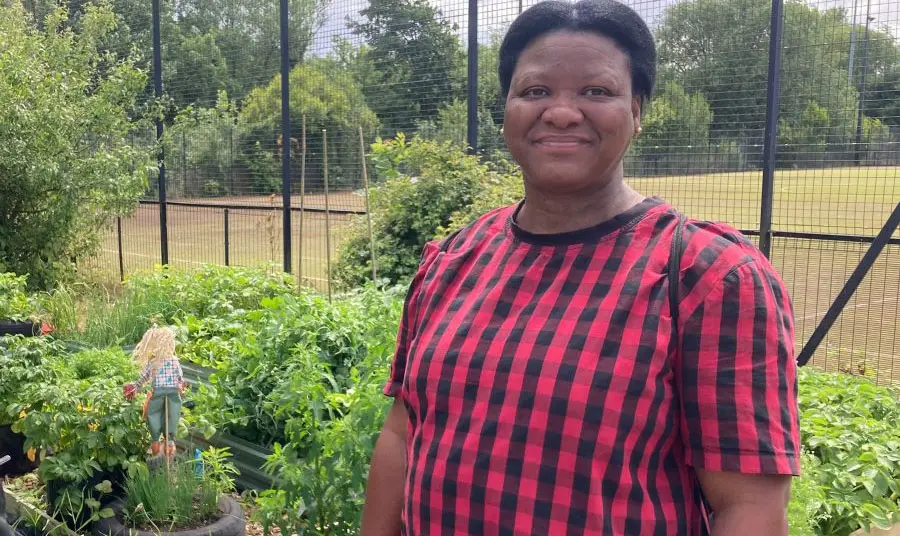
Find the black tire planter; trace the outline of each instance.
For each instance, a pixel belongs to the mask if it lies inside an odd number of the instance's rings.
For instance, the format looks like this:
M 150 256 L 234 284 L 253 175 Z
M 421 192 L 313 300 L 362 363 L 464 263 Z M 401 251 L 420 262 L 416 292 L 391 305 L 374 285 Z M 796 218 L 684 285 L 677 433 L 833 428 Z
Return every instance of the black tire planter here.
M 41 324 L 28 321 L 24 321 L 0 320 L 0 336 L 9 335 L 23 335 L 27 337 L 41 335 Z
M 92 532 L 95 536 L 245 536 L 245 521 L 242 507 L 231 497 L 225 496 L 220 499 L 218 504 L 221 514 L 219 518 L 208 526 L 188 530 L 171 532 L 159 532 L 143 531 L 126 527 L 120 518 L 122 510 L 125 504 L 123 500 L 117 500 L 108 506 L 114 510 L 116 515 L 107 519 L 102 519 L 94 524 Z
M 38 463 L 30 461 L 24 452 L 25 436 L 12 431 L 11 425 L 2 425 L 0 428 L 0 456 L 8 455 L 12 458 L 7 464 L 0 466 L 0 477 L 11 476 L 19 476 L 33 471 L 38 467 Z

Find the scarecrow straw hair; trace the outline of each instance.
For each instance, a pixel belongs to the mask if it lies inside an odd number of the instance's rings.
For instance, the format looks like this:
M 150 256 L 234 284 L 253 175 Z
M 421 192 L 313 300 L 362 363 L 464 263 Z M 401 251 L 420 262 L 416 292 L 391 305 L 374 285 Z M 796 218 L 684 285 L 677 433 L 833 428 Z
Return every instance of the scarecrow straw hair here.
M 175 336 L 174 331 L 166 327 L 158 327 L 154 325 L 143 336 L 141 340 L 135 348 L 133 356 L 140 366 L 143 367 L 149 363 L 153 363 L 154 373 L 160 359 L 168 358 L 175 355 Z

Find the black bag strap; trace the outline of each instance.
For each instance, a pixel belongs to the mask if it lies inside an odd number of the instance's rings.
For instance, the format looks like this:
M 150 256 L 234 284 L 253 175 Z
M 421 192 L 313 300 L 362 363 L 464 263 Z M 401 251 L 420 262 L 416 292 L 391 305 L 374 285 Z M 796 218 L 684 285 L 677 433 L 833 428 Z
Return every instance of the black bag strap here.
M 672 239 L 668 267 L 670 316 L 673 324 L 673 335 L 676 340 L 676 346 L 678 343 L 679 304 L 680 270 L 684 250 L 683 243 L 683 237 L 686 220 L 686 216 L 680 215 Z
M 667 272 L 669 281 L 669 298 L 670 314 L 672 321 L 672 333 L 675 340 L 676 352 L 680 351 L 679 316 L 680 288 L 681 281 L 680 272 L 684 250 L 684 241 L 683 236 L 687 218 L 680 214 L 671 243 L 671 247 Z M 698 497 L 702 518 L 701 536 L 709 536 L 711 532 L 709 507 L 698 481 L 697 483 Z

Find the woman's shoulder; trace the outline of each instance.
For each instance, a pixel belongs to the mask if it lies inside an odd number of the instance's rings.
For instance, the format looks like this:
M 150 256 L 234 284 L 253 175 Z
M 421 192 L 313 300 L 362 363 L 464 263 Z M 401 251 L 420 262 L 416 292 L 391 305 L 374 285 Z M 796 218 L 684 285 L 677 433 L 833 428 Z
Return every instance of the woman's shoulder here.
M 747 235 L 730 225 L 722 222 L 709 221 L 684 217 L 683 254 L 681 268 L 684 282 L 691 286 L 706 288 L 720 284 L 730 275 L 737 273 L 743 266 L 752 265 L 761 271 L 779 277 L 775 269 L 767 258 Z

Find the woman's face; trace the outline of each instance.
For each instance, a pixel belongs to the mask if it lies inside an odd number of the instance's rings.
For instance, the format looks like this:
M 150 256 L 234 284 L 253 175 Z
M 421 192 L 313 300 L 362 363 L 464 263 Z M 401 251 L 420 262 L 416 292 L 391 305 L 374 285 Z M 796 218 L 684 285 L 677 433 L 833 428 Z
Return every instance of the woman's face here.
M 561 31 L 547 34 L 532 42 L 521 54 L 512 77 L 505 114 L 504 136 L 511 154 L 523 168 L 526 183 L 540 191 L 551 193 L 574 193 L 603 188 L 617 177 L 622 158 L 639 127 L 640 117 L 640 99 L 632 94 L 631 73 L 628 55 L 609 38 L 592 33 Z

